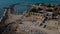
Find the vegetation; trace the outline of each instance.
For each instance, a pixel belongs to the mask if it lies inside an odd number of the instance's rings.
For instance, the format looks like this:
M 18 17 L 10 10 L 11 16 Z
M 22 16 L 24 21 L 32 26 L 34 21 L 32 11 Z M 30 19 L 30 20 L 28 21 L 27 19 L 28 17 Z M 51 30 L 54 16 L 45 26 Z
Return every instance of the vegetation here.
M 33 8 L 29 11 L 31 12 L 35 12 L 38 13 L 38 11 L 44 10 L 41 8 L 37 8 L 39 9 Z
M 48 6 L 50 4 L 41 3 L 42 5 L 40 6 Z
M 32 12 L 37 12 L 39 11 L 35 8 L 33 8 L 29 11 Z

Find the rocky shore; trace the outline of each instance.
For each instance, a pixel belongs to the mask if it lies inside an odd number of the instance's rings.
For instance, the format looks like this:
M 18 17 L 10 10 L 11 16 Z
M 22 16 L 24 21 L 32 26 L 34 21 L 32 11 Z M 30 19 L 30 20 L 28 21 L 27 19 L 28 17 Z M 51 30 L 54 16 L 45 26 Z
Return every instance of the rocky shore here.
M 5 11 L 5 13 L 2 19 L 1 18 L 0 29 L 0 34 L 60 34 L 60 5 L 48 4 L 36 4 L 30 5 L 33 7 L 28 11 L 27 11 L 24 13 L 20 15 L 12 13 L 14 12 L 13 6 L 14 7 L 16 5 L 20 4 L 18 3 L 11 5 L 8 7 L 4 7 Z

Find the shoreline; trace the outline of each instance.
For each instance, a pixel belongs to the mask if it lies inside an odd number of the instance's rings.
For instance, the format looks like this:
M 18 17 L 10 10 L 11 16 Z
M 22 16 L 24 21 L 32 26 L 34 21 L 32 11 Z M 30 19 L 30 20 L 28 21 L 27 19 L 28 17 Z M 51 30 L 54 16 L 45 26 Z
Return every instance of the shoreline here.
M 47 34 L 59 34 L 60 33 L 59 30 L 60 30 L 59 26 L 60 27 L 59 25 L 60 25 L 60 24 L 58 24 L 59 23 L 58 20 L 60 20 L 58 16 L 60 16 L 59 10 L 60 11 L 60 9 L 59 6 L 57 7 L 57 5 L 54 6 L 49 4 L 49 5 L 46 5 L 44 4 L 42 5 L 40 4 L 40 5 L 36 5 L 34 4 L 32 5 L 32 8 L 30 8 L 30 10 L 26 11 L 22 15 L 19 15 L 18 14 L 16 15 L 11 13 L 13 11 L 14 12 L 13 7 L 8 7 L 8 8 L 5 8 L 5 10 L 6 12 L 4 13 L 3 18 L 1 22 L 3 24 L 1 27 L 3 26 L 3 29 L 2 28 L 3 32 L 2 33 L 5 34 L 5 33 L 12 33 L 13 32 L 13 33 L 17 33 L 20 34 L 20 33 L 24 33 L 25 34 L 25 33 L 28 33 L 28 34 L 36 34 L 37 33 L 37 34 L 43 33 L 43 34 L 46 34 L 47 33 Z M 4 28 L 6 25 L 9 25 L 5 29 Z M 9 30 L 10 28 L 9 27 L 11 27 L 11 30 Z M 13 23 L 13 24 L 10 24 L 10 23 Z M 5 32 L 8 31 L 8 32 Z M 9 31 L 12 31 L 12 32 Z M 52 8 L 54 8 L 52 9 Z M 7 30 L 7 29 L 9 29 Z M 24 31 L 22 32 L 22 31 Z M 12 5 L 13 6 L 13 5 Z M 14 5 L 15 6 L 15 5 Z M 57 9 L 56 9 L 57 8 Z M 59 13 L 59 14 L 58 13 Z M 29 33 L 28 33 L 29 32 Z

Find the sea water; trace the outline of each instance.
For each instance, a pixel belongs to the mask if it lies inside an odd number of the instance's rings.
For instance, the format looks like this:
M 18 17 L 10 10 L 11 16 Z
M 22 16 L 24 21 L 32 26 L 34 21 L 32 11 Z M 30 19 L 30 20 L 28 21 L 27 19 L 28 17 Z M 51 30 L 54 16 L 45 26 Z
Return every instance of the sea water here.
M 60 4 L 60 0 L 0 0 L 0 19 L 3 15 L 4 11 L 3 7 L 6 7 L 10 5 L 18 2 L 19 3 L 23 3 L 21 4 L 28 3 L 32 4 L 37 3 L 45 3 L 56 4 Z M 14 12 L 22 13 L 30 8 L 31 7 L 19 5 L 17 6 L 15 6 L 14 10 L 16 11 Z

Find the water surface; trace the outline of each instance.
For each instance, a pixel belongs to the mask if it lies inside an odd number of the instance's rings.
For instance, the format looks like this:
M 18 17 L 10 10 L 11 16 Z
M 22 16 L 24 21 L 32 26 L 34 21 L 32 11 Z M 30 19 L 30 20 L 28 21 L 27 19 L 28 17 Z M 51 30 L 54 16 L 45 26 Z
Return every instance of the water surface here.
M 32 3 L 30 4 L 39 3 L 45 3 L 56 4 L 60 4 L 60 0 L 0 0 L 0 19 L 2 17 L 4 10 L 3 12 L 3 7 L 6 7 L 10 5 L 18 2 L 23 4 L 24 3 Z M 25 12 L 24 11 L 29 9 L 29 7 L 28 6 L 24 6 L 18 5 L 20 6 L 17 6 L 14 8 L 16 12 L 21 13 Z

